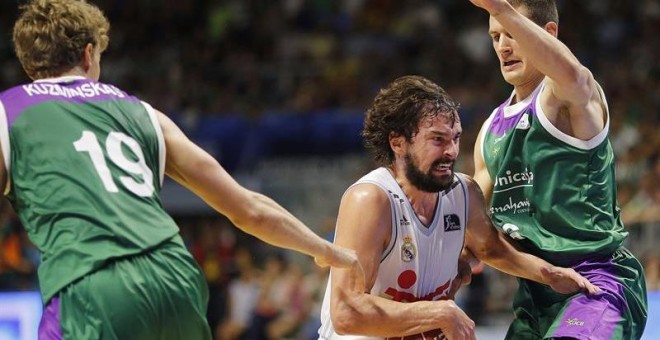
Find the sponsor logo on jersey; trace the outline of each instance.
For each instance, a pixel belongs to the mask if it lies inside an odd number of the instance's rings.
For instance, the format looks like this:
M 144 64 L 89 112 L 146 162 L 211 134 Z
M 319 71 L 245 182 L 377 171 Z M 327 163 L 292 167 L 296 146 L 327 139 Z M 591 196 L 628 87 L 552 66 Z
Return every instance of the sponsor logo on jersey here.
M 530 128 L 529 117 L 528 113 L 526 113 L 522 115 L 516 126 L 516 129 L 526 130 Z
M 520 230 L 518 226 L 510 223 L 505 223 L 502 227 L 502 229 L 507 235 L 513 239 L 520 240 L 522 240 L 526 238 L 520 234 Z
M 496 144 L 500 142 L 506 138 L 507 136 L 507 134 L 505 134 L 499 137 L 495 137 L 493 141 Z
M 583 326 L 585 322 L 580 320 L 576 318 L 570 318 L 572 319 L 567 319 L 566 322 L 569 326 Z
M 514 214 L 526 213 L 531 211 L 531 204 L 528 199 L 522 199 L 524 200 L 514 202 L 512 198 L 513 197 L 509 197 L 507 203 L 502 205 L 494 206 L 490 207 L 490 214 L 501 213 L 505 212 L 510 211 Z
M 393 301 L 402 302 L 430 301 L 445 300 L 449 299 L 448 298 L 449 289 L 451 284 L 451 279 L 445 283 L 441 285 L 436 288 L 430 293 L 424 296 L 418 297 L 413 294 L 409 292 L 397 290 L 396 288 L 391 287 L 386 289 L 384 293 L 386 298 L 392 299 Z
M 404 243 L 401 247 L 401 260 L 405 262 L 409 262 L 416 258 L 416 248 L 412 241 L 412 237 L 410 235 L 406 235 L 403 239 Z
M 453 231 L 461 230 L 461 228 L 460 219 L 458 215 L 454 214 L 450 214 L 448 215 L 444 215 L 444 229 L 446 232 Z
M 534 178 L 534 173 L 526 168 L 521 172 L 513 172 L 510 170 L 506 170 L 503 176 L 497 176 L 495 179 L 494 188 L 495 188 L 494 192 L 502 191 L 511 188 L 522 186 L 531 186 L 533 182 Z

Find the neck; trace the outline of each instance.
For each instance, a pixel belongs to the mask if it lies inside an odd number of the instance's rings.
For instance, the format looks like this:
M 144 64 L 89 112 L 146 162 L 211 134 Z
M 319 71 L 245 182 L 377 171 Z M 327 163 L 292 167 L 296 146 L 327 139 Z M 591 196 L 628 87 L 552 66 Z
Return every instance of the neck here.
M 89 78 L 87 74 L 83 71 L 81 67 L 75 67 L 65 72 L 57 76 L 56 76 L 52 78 L 56 78 L 68 76 L 81 76 L 87 78 Z
M 429 192 L 421 190 L 414 186 L 407 178 L 403 166 L 398 166 L 394 165 L 387 168 L 401 188 L 411 204 L 416 214 L 423 223 L 428 224 L 432 221 L 435 210 L 437 204 L 438 194 L 437 192 Z
M 514 89 L 515 95 L 511 104 L 514 104 L 523 100 L 529 96 L 539 85 L 543 81 L 544 77 L 541 73 L 540 76 L 532 79 L 522 84 L 515 85 Z

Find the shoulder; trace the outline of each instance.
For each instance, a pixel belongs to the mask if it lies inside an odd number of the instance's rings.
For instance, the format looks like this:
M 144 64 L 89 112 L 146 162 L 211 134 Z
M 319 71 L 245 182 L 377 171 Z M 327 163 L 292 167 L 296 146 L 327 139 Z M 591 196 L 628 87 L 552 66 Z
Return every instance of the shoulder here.
M 26 91 L 25 87 L 32 85 L 28 83 L 29 84 L 23 84 L 14 86 L 1 91 L 0 92 L 0 100 L 5 101 L 9 100 L 14 97 L 18 95 L 23 95 L 27 92 Z
M 361 206 L 367 205 L 372 206 L 376 206 L 389 205 L 389 198 L 386 189 L 374 183 L 364 182 L 358 182 L 347 189 L 342 199 L 342 202 L 349 202 L 357 204 Z
M 459 172 L 455 172 L 455 175 L 460 182 L 468 189 L 476 187 L 478 188 L 478 185 L 477 185 L 475 180 L 470 176 L 464 173 Z
M 477 199 L 483 199 L 483 195 L 482 191 L 480 187 L 473 177 L 463 173 L 456 172 L 455 174 L 457 178 L 459 178 L 464 186 L 469 196 L 470 200 Z

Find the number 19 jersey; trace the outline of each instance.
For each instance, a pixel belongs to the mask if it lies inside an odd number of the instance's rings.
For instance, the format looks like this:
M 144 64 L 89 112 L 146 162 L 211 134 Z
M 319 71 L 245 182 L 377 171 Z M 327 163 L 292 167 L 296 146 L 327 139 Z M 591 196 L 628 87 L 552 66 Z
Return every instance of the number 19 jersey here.
M 77 76 L 42 80 L 12 88 L 0 94 L 0 143 L 8 176 L 7 186 L 4 190 L 26 229 L 31 240 L 38 248 L 42 255 L 39 277 L 44 303 L 68 284 L 101 267 L 110 260 L 141 253 L 154 247 L 178 233 L 178 227 L 163 209 L 159 194 L 163 179 L 165 150 L 162 134 L 154 111 L 149 105 L 113 86 Z

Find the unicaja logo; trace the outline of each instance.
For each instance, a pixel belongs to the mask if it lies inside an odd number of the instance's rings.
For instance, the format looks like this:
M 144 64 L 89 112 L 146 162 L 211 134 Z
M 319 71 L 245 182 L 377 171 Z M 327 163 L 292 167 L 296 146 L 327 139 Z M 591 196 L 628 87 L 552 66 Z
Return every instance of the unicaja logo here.
M 522 172 L 518 172 L 514 173 L 510 170 L 506 170 L 504 176 L 500 176 L 496 177 L 494 185 L 496 187 L 502 187 L 520 185 L 528 185 L 532 183 L 534 178 L 534 173 L 526 169 Z

